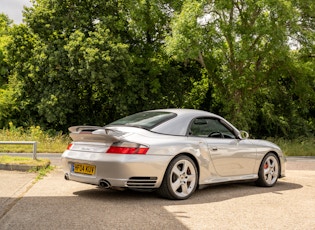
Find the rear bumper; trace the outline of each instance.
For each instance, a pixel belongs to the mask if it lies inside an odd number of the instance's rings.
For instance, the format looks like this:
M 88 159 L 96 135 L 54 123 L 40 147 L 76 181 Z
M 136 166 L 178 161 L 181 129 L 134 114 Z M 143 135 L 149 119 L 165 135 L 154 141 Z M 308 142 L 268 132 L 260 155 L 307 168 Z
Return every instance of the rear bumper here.
M 159 188 L 164 177 L 164 173 L 171 159 L 171 156 L 143 155 L 135 155 L 113 154 L 85 152 L 66 150 L 62 156 L 62 167 L 69 180 L 90 184 L 99 185 L 101 181 L 108 181 L 111 187 L 124 187 L 144 189 L 147 188 Z M 73 165 L 75 163 L 86 164 L 95 166 L 96 168 L 94 175 L 75 173 Z

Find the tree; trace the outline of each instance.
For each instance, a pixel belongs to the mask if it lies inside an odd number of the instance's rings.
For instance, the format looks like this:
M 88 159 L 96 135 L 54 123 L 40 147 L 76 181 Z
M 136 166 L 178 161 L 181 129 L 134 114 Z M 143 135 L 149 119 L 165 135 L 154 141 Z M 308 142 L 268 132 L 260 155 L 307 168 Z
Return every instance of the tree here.
M 162 0 L 133 0 L 123 1 L 117 0 L 36 0 L 31 8 L 25 8 L 24 17 L 25 23 L 0 32 L 0 67 L 4 71 L 0 81 L 4 84 L 1 89 L 0 110 L 0 126 L 11 120 L 17 125 L 38 125 L 47 129 L 65 130 L 68 126 L 80 124 L 102 125 L 123 116 L 144 110 L 166 107 L 182 107 L 208 110 L 223 115 L 238 127 L 252 132 L 253 136 L 278 136 L 295 137 L 301 134 L 314 133 L 314 106 L 315 102 L 314 89 L 314 4 L 312 0 L 258 0 L 217 0 L 182 0 L 178 1 Z M 0 28 L 8 28 L 6 18 L 2 23 Z
M 8 120 L 7 119 L 13 111 L 17 109 L 14 102 L 12 95 L 13 95 L 13 90 L 8 87 L 9 66 L 7 58 L 7 53 L 6 48 L 11 39 L 10 32 L 12 21 L 5 14 L 0 14 L 0 126 L 4 126 L 8 124 Z
M 169 17 L 166 10 L 162 7 L 164 3 L 148 1 L 109 1 L 99 0 L 95 1 L 55 0 L 38 0 L 24 13 L 26 26 L 16 27 L 12 42 L 9 48 L 12 59 L 12 70 L 11 77 L 15 76 L 19 89 L 15 95 L 21 109 L 28 114 L 21 118 L 20 122 L 24 124 L 33 123 L 38 124 L 45 128 L 64 129 L 70 125 L 83 124 L 88 124 L 102 125 L 122 116 L 142 110 L 170 106 L 175 107 L 180 106 L 182 99 L 181 94 L 192 85 L 190 73 L 196 74 L 199 70 L 193 66 L 185 66 L 174 61 L 169 61 L 161 48 L 163 44 L 164 32 L 168 28 L 166 24 Z
M 288 125 L 295 115 L 289 113 L 290 120 L 283 111 L 268 111 L 268 105 L 284 107 L 288 105 L 286 101 L 276 100 L 279 95 L 282 99 L 287 94 L 293 95 L 290 87 L 298 87 L 305 84 L 303 78 L 293 78 L 296 80 L 289 82 L 290 86 L 286 86 L 284 82 L 294 74 L 304 72 L 302 66 L 297 66 L 290 45 L 291 38 L 304 29 L 299 23 L 302 17 L 301 12 L 290 0 L 277 1 L 269 0 L 256 1 L 252 0 L 245 1 L 241 0 L 219 1 L 204 0 L 206 1 L 185 1 L 180 11 L 176 13 L 171 25 L 172 31 L 167 40 L 166 50 L 176 59 L 184 61 L 193 60 L 198 62 L 207 73 L 211 98 L 215 100 L 213 104 L 222 106 L 218 111 L 238 126 L 248 130 L 251 126 L 256 131 L 255 127 L 260 125 L 258 115 L 267 118 L 269 113 L 275 112 L 273 124 L 281 124 L 281 118 Z M 300 39 L 307 38 L 301 32 Z M 294 111 L 297 107 L 292 104 Z M 282 124 L 283 129 L 288 128 Z M 263 97 L 264 101 L 258 100 Z M 202 90 L 207 90 L 206 86 Z M 271 127 L 270 135 L 273 129 Z
M 8 70 L 8 65 L 5 59 L 5 50 L 8 43 L 10 39 L 9 30 L 12 23 L 12 19 L 11 21 L 5 14 L 0 14 L 0 85 L 2 85 L 6 83 L 7 82 Z

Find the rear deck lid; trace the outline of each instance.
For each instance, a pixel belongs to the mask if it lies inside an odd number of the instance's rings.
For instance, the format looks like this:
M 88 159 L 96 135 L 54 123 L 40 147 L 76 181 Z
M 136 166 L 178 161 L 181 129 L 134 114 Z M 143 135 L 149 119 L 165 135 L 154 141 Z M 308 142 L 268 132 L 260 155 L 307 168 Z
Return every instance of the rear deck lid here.
M 109 143 L 116 142 L 121 140 L 121 137 L 126 133 L 116 130 L 108 129 L 103 127 L 93 126 L 74 126 L 69 128 L 70 133 L 70 137 L 76 142 L 92 142 Z

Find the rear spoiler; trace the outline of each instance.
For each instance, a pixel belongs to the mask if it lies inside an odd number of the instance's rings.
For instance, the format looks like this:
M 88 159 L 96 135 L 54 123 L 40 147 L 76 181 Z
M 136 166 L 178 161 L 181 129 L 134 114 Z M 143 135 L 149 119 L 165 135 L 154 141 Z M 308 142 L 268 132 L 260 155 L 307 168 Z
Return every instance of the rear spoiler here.
M 122 139 L 118 138 L 124 134 L 118 131 L 117 131 L 109 129 L 105 129 L 104 127 L 94 126 L 74 126 L 69 128 L 70 133 L 70 137 L 74 140 L 72 141 L 81 142 L 79 141 L 86 142 L 94 142 L 109 143 L 116 142 Z
M 92 132 L 99 129 L 103 129 L 103 127 L 97 126 L 73 126 L 68 129 L 71 133 L 79 133 L 83 131 L 86 132 Z

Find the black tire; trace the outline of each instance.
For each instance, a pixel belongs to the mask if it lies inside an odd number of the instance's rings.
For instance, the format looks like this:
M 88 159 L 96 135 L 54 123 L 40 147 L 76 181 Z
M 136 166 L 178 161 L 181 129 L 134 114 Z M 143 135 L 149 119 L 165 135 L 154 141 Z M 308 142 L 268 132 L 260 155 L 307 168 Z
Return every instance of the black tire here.
M 268 153 L 263 159 L 260 166 L 258 175 L 259 179 L 255 183 L 259 186 L 266 187 L 270 187 L 274 186 L 277 181 L 279 177 L 280 170 L 280 166 L 278 158 L 274 153 Z
M 198 183 L 198 171 L 195 164 L 193 160 L 187 156 L 181 155 L 172 160 L 169 165 L 165 173 L 162 183 L 160 187 L 157 191 L 158 194 L 163 197 L 169 199 L 183 200 L 189 198 L 193 194 L 197 187 Z

